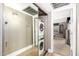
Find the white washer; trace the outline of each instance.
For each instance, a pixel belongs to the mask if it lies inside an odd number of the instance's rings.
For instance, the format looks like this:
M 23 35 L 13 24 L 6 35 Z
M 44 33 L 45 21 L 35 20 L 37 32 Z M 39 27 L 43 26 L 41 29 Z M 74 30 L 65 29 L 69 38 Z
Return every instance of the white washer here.
M 44 40 L 45 39 L 39 41 L 39 54 L 40 56 L 43 55 L 44 51 Z

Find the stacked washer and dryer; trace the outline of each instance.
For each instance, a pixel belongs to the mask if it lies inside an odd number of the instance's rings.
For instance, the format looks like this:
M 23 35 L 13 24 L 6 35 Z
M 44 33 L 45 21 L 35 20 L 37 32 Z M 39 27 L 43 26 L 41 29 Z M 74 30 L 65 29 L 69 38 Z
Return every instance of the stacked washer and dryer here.
M 39 41 L 39 45 L 38 43 L 39 47 L 38 45 L 39 49 L 39 54 L 40 56 L 43 55 L 44 51 L 44 23 L 41 21 L 39 21 L 39 36 L 38 34 Z

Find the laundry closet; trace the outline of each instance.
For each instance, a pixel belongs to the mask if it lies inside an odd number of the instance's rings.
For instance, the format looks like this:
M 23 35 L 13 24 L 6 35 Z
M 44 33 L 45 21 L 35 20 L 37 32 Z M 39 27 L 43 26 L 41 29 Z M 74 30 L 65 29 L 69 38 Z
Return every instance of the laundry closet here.
M 37 7 L 36 7 L 32 4 L 28 4 L 24 3 L 26 4 L 18 3 L 17 4 L 15 3 L 13 4 L 4 4 L 3 7 L 3 12 L 4 10 L 3 15 L 3 34 L 2 39 L 3 37 L 2 48 L 2 55 L 38 55 L 38 50 L 37 52 L 38 49 L 35 45 L 34 47 L 35 42 L 34 41 L 34 24 L 33 21 L 34 23 L 34 18 L 39 16 L 36 16 L 38 11 L 36 10 L 38 10 Z M 25 54 L 24 51 L 28 51 L 29 52 Z M 34 54 L 32 54 L 33 51 Z M 32 48 L 32 52 L 31 50 Z M 33 11 L 35 12 L 32 12 Z

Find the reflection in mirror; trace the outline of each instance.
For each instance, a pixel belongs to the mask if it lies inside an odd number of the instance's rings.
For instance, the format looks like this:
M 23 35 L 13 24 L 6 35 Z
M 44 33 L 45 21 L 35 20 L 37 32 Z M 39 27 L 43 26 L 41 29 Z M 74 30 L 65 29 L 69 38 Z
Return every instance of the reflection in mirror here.
M 71 38 L 71 33 L 70 35 L 71 30 L 71 26 L 72 22 L 71 24 L 71 19 L 72 15 L 71 17 L 72 12 L 71 14 L 71 9 L 66 9 L 68 10 L 55 11 L 54 14 L 54 21 L 53 25 L 54 33 L 54 52 L 59 55 L 64 56 L 70 56 L 70 52 L 71 40 L 70 42 Z

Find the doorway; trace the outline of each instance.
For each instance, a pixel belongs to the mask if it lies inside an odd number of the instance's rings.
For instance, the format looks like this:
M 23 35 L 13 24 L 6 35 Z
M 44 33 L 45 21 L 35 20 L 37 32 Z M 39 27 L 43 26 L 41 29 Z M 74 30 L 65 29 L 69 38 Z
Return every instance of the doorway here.
M 62 56 L 70 56 L 71 40 L 71 36 L 73 36 L 69 33 L 71 33 L 71 28 L 72 30 L 71 26 L 72 22 L 72 17 L 71 19 L 72 15 L 72 10 L 70 9 L 65 9 L 67 10 L 54 11 L 54 20 L 53 24 L 54 34 L 53 38 L 54 36 L 54 53 L 55 53 Z

